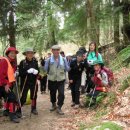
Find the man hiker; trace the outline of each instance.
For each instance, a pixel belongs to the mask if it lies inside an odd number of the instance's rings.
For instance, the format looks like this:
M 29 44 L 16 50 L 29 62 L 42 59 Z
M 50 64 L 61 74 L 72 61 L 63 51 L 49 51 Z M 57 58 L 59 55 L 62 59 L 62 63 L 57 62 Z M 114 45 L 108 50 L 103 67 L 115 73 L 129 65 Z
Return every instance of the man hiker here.
M 16 100 L 16 96 L 13 91 L 13 86 L 15 82 L 15 72 L 17 67 L 16 66 L 16 54 L 18 54 L 18 51 L 13 47 L 9 47 L 6 51 L 6 57 L 0 57 L 0 98 L 3 97 L 5 102 L 4 105 L 4 109 L 5 109 L 3 113 L 4 116 L 9 116 L 11 121 L 15 123 L 19 123 L 20 121 L 16 115 L 15 110 L 15 105 L 17 101 Z
M 80 100 L 79 102 L 80 98 L 80 93 L 81 79 L 82 73 L 84 69 L 83 54 L 83 52 L 82 51 L 78 51 L 76 54 L 77 58 L 71 61 L 70 66 L 71 70 L 70 68 L 69 75 L 69 80 L 70 86 L 72 97 L 72 105 L 70 105 L 76 109 L 78 109 L 80 105 Z
M 39 68 L 40 72 L 39 73 L 40 87 L 41 94 L 46 93 L 47 81 L 47 72 L 43 69 L 45 65 L 45 59 L 43 59 L 41 58 L 40 64 L 41 63 Z
M 64 103 L 64 98 L 65 98 L 64 94 L 65 78 L 66 71 L 69 71 L 69 67 L 66 59 L 60 55 L 60 47 L 59 45 L 55 45 L 51 47 L 53 55 L 48 59 L 47 60 L 45 64 L 45 70 L 47 71 L 48 75 L 48 85 L 50 92 L 50 98 L 52 105 L 51 109 L 49 110 L 52 111 L 53 111 L 57 109 L 58 114 L 62 115 L 64 114 L 61 108 L 62 108 L 62 107 Z M 58 90 L 58 98 L 57 107 L 56 104 L 56 94 Z
M 39 115 L 38 114 L 36 107 L 36 103 L 37 95 L 38 88 L 37 79 L 39 71 L 38 67 L 38 63 L 36 59 L 34 57 L 35 51 L 31 48 L 27 48 L 23 53 L 24 56 L 25 54 L 25 59 L 20 62 L 19 69 L 20 83 L 21 97 L 20 101 L 21 99 L 21 106 L 23 106 L 26 101 L 27 97 L 28 91 L 30 88 L 30 92 L 31 106 L 31 113 L 35 115 Z M 17 113 L 21 114 L 21 109 L 19 109 L 21 108 L 17 109 Z

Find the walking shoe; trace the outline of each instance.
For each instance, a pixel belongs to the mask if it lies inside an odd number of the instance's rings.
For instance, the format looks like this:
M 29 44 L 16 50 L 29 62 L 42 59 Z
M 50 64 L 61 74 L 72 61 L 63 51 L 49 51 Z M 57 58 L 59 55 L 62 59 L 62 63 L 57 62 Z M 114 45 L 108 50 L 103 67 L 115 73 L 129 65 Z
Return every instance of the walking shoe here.
M 21 119 L 22 115 L 21 109 L 17 109 L 16 111 L 16 115 L 19 119 L 20 117 Z
M 3 116 L 9 116 L 9 110 L 4 110 L 3 112 Z
M 43 94 L 43 91 L 41 91 L 41 94 Z
M 64 113 L 61 109 L 61 107 L 58 107 L 57 109 L 57 113 L 60 115 L 64 115 Z
M 36 109 L 32 109 L 31 112 L 32 114 L 37 115 L 38 115 L 38 111 Z
M 75 104 L 74 109 L 79 109 L 80 105 L 76 105 Z
M 72 101 L 71 107 L 74 107 L 75 105 L 74 101 L 73 103 Z
M 50 109 L 50 111 L 55 111 L 57 107 L 56 108 L 56 103 L 52 104 L 52 105 Z
M 20 122 L 19 118 L 14 114 L 16 113 L 9 113 L 10 120 L 15 123 L 20 123 Z
M 46 91 L 42 91 L 41 94 L 46 94 Z

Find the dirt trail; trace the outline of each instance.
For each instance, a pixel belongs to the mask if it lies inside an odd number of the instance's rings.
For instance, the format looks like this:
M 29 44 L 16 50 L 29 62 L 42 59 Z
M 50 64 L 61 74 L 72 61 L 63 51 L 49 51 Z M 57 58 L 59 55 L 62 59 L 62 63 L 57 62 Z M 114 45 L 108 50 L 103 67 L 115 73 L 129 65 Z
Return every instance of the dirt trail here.
M 79 126 L 81 121 L 85 121 L 85 118 L 82 117 L 88 117 L 85 115 L 87 115 L 86 111 L 82 109 L 78 110 L 72 110 L 74 109 L 70 107 L 71 101 L 71 95 L 70 90 L 66 90 L 65 94 L 66 96 L 65 101 L 65 105 L 64 103 L 63 109 L 65 113 L 65 115 L 63 116 L 58 115 L 56 112 L 50 112 L 49 110 L 50 106 L 49 97 L 49 93 L 41 95 L 39 92 L 38 97 L 38 109 L 39 115 L 37 116 L 32 115 L 31 120 L 30 117 L 30 107 L 29 105 L 24 106 L 23 110 L 24 112 L 25 118 L 23 119 L 20 120 L 22 121 L 18 124 L 11 123 L 8 119 L 9 118 L 4 117 L 0 117 L 0 130 L 37 130 L 74 130 L 79 129 Z

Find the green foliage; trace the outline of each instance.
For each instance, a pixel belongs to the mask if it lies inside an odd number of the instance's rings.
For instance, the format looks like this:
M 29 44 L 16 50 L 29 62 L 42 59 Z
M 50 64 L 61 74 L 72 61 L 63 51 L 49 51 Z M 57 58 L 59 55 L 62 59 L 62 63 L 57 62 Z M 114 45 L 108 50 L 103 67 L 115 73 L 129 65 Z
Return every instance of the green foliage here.
M 127 66 L 128 64 L 128 63 L 130 56 L 130 46 L 127 47 L 119 52 L 116 56 L 116 57 L 112 62 L 110 65 L 113 70 L 116 70 L 123 67 L 123 66 Z
M 74 11 L 71 15 L 67 16 L 66 16 L 64 29 L 59 32 L 59 38 L 60 40 L 69 41 L 73 42 L 77 44 L 84 45 L 86 44 L 86 34 L 87 24 L 86 20 L 87 22 L 87 17 L 85 8 L 85 4 L 84 6 L 82 6 Z
M 96 100 L 97 104 L 103 103 L 104 98 L 107 96 L 107 93 L 103 93 L 103 92 L 99 94 Z
M 96 100 L 96 104 L 98 104 L 100 106 L 103 102 L 105 98 L 107 95 L 107 93 L 102 92 L 97 96 Z M 85 99 L 85 105 L 87 108 L 90 102 L 91 98 L 90 96 L 86 96 Z M 94 103 L 92 99 L 92 105 Z
M 96 128 L 96 130 L 105 130 L 107 128 L 111 130 L 122 130 L 124 129 L 120 126 L 112 122 L 107 122 L 103 123 L 98 125 L 99 126 L 95 126 L 87 129 L 90 130 L 94 130 L 92 129 Z M 83 130 L 82 128 L 81 130 Z
M 119 89 L 121 93 L 122 92 L 123 92 L 129 87 L 130 83 L 130 75 L 128 78 L 127 76 L 127 80 L 126 78 L 122 83 L 122 87 L 121 85 Z
M 109 92 L 107 96 L 108 100 L 107 98 L 107 104 L 110 106 L 115 103 L 116 99 L 116 94 L 114 92 L 110 92 L 110 94 Z

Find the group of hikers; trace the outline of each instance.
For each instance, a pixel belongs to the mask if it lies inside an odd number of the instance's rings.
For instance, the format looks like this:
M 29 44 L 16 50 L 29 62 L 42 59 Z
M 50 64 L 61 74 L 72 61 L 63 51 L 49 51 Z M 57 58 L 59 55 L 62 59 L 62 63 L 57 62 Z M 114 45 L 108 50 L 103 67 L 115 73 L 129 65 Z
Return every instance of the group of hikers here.
M 52 103 L 50 111 L 54 111 L 56 110 L 59 115 L 63 115 L 62 107 L 64 103 L 65 95 L 65 83 L 68 76 L 69 89 L 70 87 L 72 98 L 72 102 L 71 107 L 77 110 L 80 106 L 80 93 L 84 93 L 91 98 L 91 103 L 96 105 L 96 97 L 102 92 L 106 93 L 109 86 L 110 81 L 109 76 L 107 72 L 104 68 L 103 60 L 101 55 L 98 51 L 95 42 L 91 42 L 89 45 L 89 49 L 87 52 L 85 47 L 80 47 L 74 56 L 70 52 L 66 57 L 63 51 L 61 53 L 61 47 L 58 45 L 52 45 L 51 50 L 52 54 L 48 52 L 48 55 L 45 59 L 41 58 L 40 63 L 40 67 L 35 57 L 35 51 L 31 48 L 27 48 L 23 53 L 25 59 L 21 61 L 18 66 L 16 62 L 16 57 L 19 51 L 13 47 L 9 47 L 6 51 L 6 57 L 0 57 L 0 98 L 4 99 L 3 109 L 3 115 L 8 116 L 12 122 L 19 123 L 22 116 L 22 108 L 25 103 L 27 98 L 28 92 L 30 89 L 31 109 L 31 114 L 38 115 L 37 107 L 38 79 L 40 82 L 40 90 L 42 94 L 46 92 L 46 85 L 50 93 L 50 102 Z M 17 95 L 13 90 L 15 87 L 17 90 Z M 20 83 L 20 93 L 18 86 Z M 58 98 L 57 95 L 57 90 L 58 92 Z

